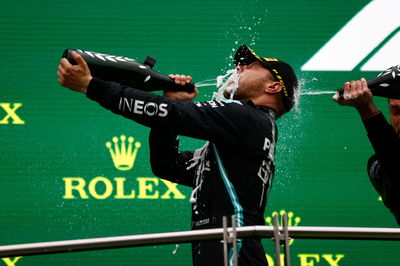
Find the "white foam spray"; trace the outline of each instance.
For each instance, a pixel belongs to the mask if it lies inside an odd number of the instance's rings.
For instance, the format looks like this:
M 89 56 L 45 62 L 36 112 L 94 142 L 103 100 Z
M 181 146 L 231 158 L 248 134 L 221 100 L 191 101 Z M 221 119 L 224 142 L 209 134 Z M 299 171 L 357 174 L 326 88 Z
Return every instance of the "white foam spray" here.
M 330 94 L 335 94 L 335 92 L 331 91 L 315 91 L 313 92 L 302 92 L 299 94 L 304 95 L 315 95 Z
M 233 70 L 228 70 L 225 75 L 221 75 L 216 78 L 217 82 L 218 91 L 213 93 L 213 99 L 226 99 L 225 95 L 223 94 L 229 94 L 229 98 L 227 99 L 233 99 L 235 93 L 238 87 L 239 75 L 238 71 L 235 69 L 231 69 Z
M 329 94 L 333 96 L 333 98 L 338 97 L 335 93 L 337 92 L 333 91 L 314 91 L 310 90 L 308 85 L 306 84 L 310 82 L 315 82 L 319 80 L 315 78 L 312 78 L 312 80 L 300 79 L 299 80 L 299 87 L 297 91 L 295 92 L 294 97 L 294 111 L 298 113 L 300 110 L 299 108 L 301 96 L 306 95 L 314 96 L 321 95 Z
M 216 86 L 217 84 L 216 80 L 214 77 L 213 79 L 209 79 L 198 82 L 195 84 L 197 88 L 198 87 L 203 87 Z
M 238 87 L 239 75 L 238 71 L 236 69 L 232 69 L 227 71 L 224 75 L 217 76 L 215 79 L 210 79 L 206 80 L 196 83 L 196 87 L 216 86 L 219 89 L 215 92 L 213 92 L 212 100 L 224 99 L 228 99 L 225 96 L 224 93 L 225 91 L 225 94 L 229 94 L 229 99 L 233 99 L 233 97 Z
M 174 256 L 177 252 L 180 246 L 178 245 L 180 244 L 176 244 L 175 248 L 172 252 L 172 253 Z

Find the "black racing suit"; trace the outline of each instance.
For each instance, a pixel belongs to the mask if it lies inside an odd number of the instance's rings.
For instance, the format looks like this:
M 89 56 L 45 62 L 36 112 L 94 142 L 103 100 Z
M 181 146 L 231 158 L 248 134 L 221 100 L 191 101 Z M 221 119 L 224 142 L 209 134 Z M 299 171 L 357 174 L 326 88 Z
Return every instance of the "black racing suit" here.
M 391 125 L 387 122 L 382 113 L 377 114 L 364 120 L 363 121 L 371 143 L 375 151 L 374 155 L 370 157 L 367 167 L 371 182 L 377 191 L 382 197 L 384 203 L 391 211 L 400 226 L 400 143 L 400 139 Z
M 254 105 L 251 101 L 226 101 L 186 102 L 176 101 L 160 96 L 124 86 L 116 83 L 106 82 L 93 78 L 89 85 L 87 96 L 109 110 L 152 128 L 150 138 L 151 164 L 155 175 L 180 184 L 193 187 L 191 199 L 192 205 L 192 229 L 222 228 L 222 217 L 236 215 L 236 226 L 263 225 L 267 194 L 270 188 L 274 173 L 274 156 L 277 133 L 272 110 Z M 223 265 L 223 247 L 220 241 L 202 241 L 192 243 L 193 265 Z M 259 238 L 246 238 L 238 242 L 239 256 L 239 265 L 267 265 L 265 254 Z M 209 141 L 202 148 L 195 151 L 178 151 L 177 135 L 181 135 Z M 232 250 L 230 250 L 228 259 L 232 260 Z

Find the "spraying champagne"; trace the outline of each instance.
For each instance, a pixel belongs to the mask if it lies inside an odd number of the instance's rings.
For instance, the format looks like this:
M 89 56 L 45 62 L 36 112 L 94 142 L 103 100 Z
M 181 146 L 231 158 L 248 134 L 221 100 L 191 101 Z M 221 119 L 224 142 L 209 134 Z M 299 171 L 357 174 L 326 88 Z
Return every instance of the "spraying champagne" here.
M 396 99 L 400 99 L 400 64 L 387 69 L 381 73 L 376 77 L 372 79 L 367 81 L 368 87 L 373 95 L 387 98 Z M 342 88 L 338 90 L 340 97 L 343 97 L 344 90 Z
M 194 84 L 190 83 L 183 86 L 175 83 L 172 79 L 157 72 L 152 69 L 156 60 L 151 57 L 147 57 L 144 63 L 142 64 L 133 59 L 121 56 L 110 55 L 87 51 L 67 49 L 63 53 L 62 57 L 67 59 L 72 64 L 77 64 L 71 55 L 73 51 L 79 54 L 86 62 L 93 76 L 104 80 L 117 82 L 140 90 L 149 91 L 163 90 L 172 91 L 185 91 L 192 92 L 194 89 Z

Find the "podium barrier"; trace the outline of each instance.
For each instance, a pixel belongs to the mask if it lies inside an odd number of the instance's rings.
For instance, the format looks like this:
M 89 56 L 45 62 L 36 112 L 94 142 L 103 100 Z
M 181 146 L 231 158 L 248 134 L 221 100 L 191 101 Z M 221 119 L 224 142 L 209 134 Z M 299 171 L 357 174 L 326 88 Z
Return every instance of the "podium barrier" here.
M 251 237 L 270 238 L 275 242 L 276 265 L 280 265 L 280 248 L 283 244 L 285 255 L 285 265 L 290 266 L 289 241 L 291 238 L 302 239 L 325 239 L 348 240 L 383 240 L 400 241 L 400 228 L 377 228 L 355 227 L 324 227 L 302 226 L 287 226 L 287 217 L 283 214 L 282 221 L 282 226 L 278 226 L 278 215 L 274 215 L 274 226 L 251 226 L 237 227 L 233 222 L 232 227 L 226 227 L 227 223 L 225 220 L 223 228 L 198 230 L 174 232 L 134 235 L 110 237 L 59 241 L 46 242 L 0 246 L 0 258 L 49 254 L 96 250 L 134 247 L 156 245 L 183 243 L 188 243 L 193 241 L 219 239 L 223 241 L 224 245 L 231 242 L 235 246 L 238 239 Z M 237 262 L 237 251 L 234 255 Z M 227 256 L 227 247 L 225 253 L 225 259 Z M 234 222 L 234 215 L 232 219 Z M 227 266 L 227 260 L 225 262 Z

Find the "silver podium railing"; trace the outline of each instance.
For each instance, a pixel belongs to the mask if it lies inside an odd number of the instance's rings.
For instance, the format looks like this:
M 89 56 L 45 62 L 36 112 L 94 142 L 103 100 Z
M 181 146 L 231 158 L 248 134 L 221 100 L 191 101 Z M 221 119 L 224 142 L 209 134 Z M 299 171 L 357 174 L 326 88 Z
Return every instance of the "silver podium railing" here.
M 229 242 L 234 246 L 235 265 L 237 265 L 237 253 L 236 244 L 238 239 L 251 237 L 268 238 L 272 238 L 275 242 L 276 265 L 280 265 L 280 249 L 282 245 L 284 246 L 285 260 L 285 265 L 290 266 L 289 241 L 291 238 L 302 239 L 326 239 L 359 240 L 400 240 L 400 229 L 396 228 L 374 228 L 352 227 L 320 227 L 298 226 L 288 226 L 285 213 L 282 218 L 282 226 L 279 226 L 278 216 L 274 215 L 274 222 L 273 226 L 254 226 L 236 227 L 235 222 L 235 217 L 232 217 L 232 227 L 227 227 L 227 221 L 225 217 L 224 228 L 161 233 L 122 236 L 73 240 L 57 241 L 25 244 L 9 245 L 0 246 L 0 258 L 22 256 L 72 252 L 133 247 L 155 245 L 186 243 L 194 241 L 218 239 L 223 241 L 225 258 L 227 258 L 227 246 Z

